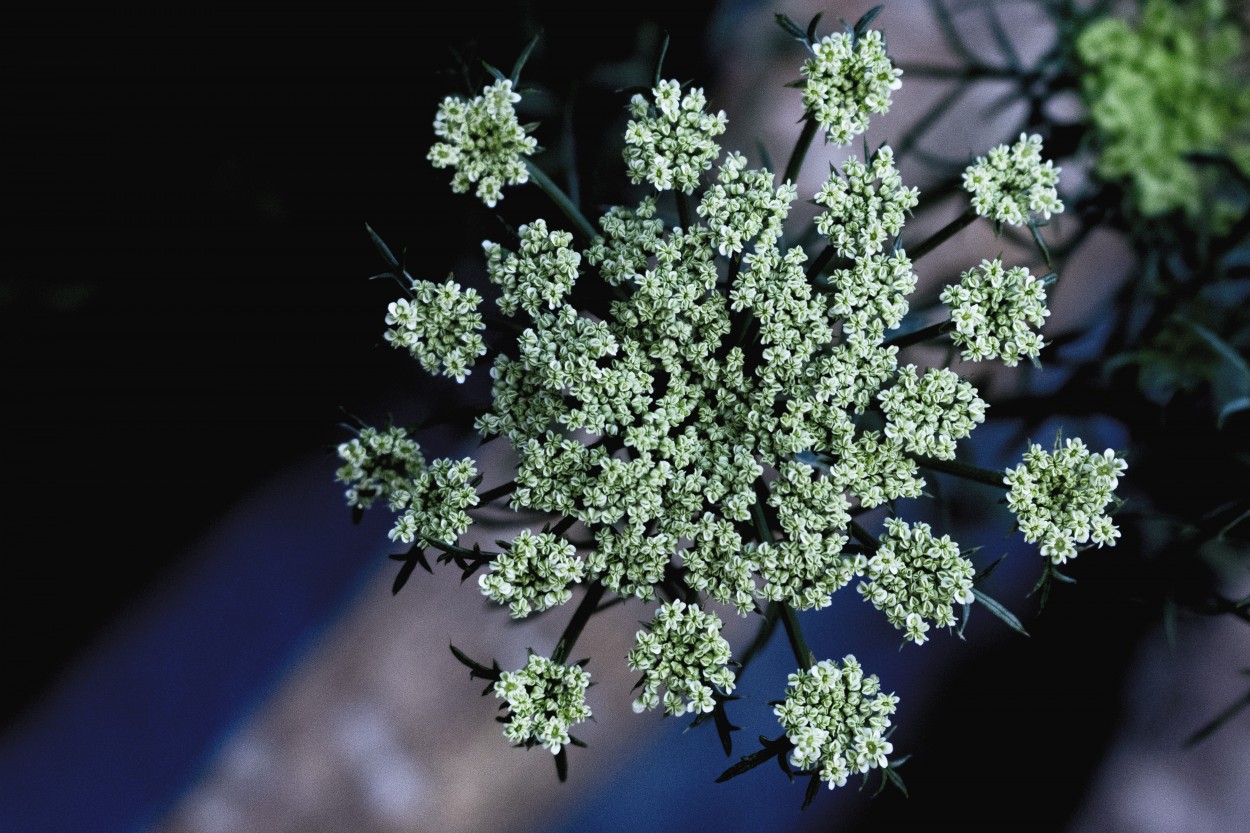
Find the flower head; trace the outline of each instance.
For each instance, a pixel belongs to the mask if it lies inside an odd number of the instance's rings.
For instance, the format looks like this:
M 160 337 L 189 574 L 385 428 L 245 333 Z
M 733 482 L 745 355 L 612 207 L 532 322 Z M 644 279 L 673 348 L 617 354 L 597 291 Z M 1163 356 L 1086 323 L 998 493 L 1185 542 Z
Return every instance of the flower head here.
M 952 308 L 951 318 L 956 326 L 950 337 L 956 345 L 962 347 L 963 358 L 971 362 L 998 357 L 1009 367 L 1014 367 L 1024 357 L 1035 358 L 1045 344 L 1033 327 L 1041 327 L 1050 313 L 1046 306 L 1046 290 L 1042 280 L 1033 277 L 1025 267 L 1004 268 L 1001 259 L 991 260 L 983 260 L 979 268 L 963 272 L 959 283 L 946 286 L 941 295 L 941 300 Z
M 416 358 L 427 372 L 444 375 L 462 383 L 475 360 L 488 351 L 479 332 L 486 327 L 477 309 L 483 298 L 472 288 L 462 290 L 460 284 L 450 279 L 440 284 L 422 280 L 413 280 L 411 286 L 412 299 L 403 298 L 389 304 L 385 322 L 391 327 L 384 334 L 385 341 L 398 348 L 405 348 Z
M 368 509 L 377 498 L 389 499 L 400 490 L 406 489 L 425 469 L 425 461 L 419 445 L 401 427 L 391 426 L 383 430 L 368 427 L 362 428 L 357 437 L 338 446 L 337 453 L 343 464 L 336 472 L 335 480 L 348 485 L 346 496 L 348 504 L 359 509 Z
M 627 655 L 630 669 L 643 671 L 642 692 L 633 704 L 635 713 L 657 707 L 661 699 L 658 692 L 661 684 L 667 689 L 663 698 L 666 713 L 674 716 L 689 712 L 711 712 L 715 705 L 713 686 L 727 694 L 733 691 L 735 675 L 727 664 L 731 658 L 731 647 L 721 635 L 722 622 L 715 613 L 702 611 L 697 604 L 687 605 L 678 599 L 659 607 L 651 623 L 637 633 L 635 648 Z
M 805 671 L 790 674 L 786 699 L 773 710 L 794 747 L 790 754 L 790 763 L 798 769 L 816 771 L 831 789 L 845 784 L 850 774 L 889 765 L 887 757 L 894 747 L 884 736 L 897 705 L 897 697 L 881 692 L 878 678 L 874 675 L 865 677 L 854 655 L 846 655 L 841 664 L 825 659 Z
M 590 676 L 580 665 L 563 665 L 536 654 L 531 654 L 525 667 L 517 671 L 503 672 L 494 686 L 495 697 L 506 700 L 509 713 L 504 722 L 504 736 L 515 745 L 531 746 L 538 743 L 555 754 L 572 741 L 568 730 L 575 724 L 589 719 L 592 715 L 585 698 Z
M 452 191 L 465 194 L 471 185 L 476 184 L 476 195 L 491 208 L 502 198 L 502 186 L 528 182 L 528 172 L 522 157 L 532 155 L 538 144 L 518 121 L 513 105 L 522 97 L 512 90 L 512 81 L 503 79 L 484 89 L 481 95 L 467 101 L 454 95 L 445 98 L 434 119 L 435 135 L 444 141 L 433 144 L 426 158 L 437 168 L 453 167 Z
M 1059 565 L 1078 554 L 1077 544 L 1113 545 L 1120 533 L 1105 510 L 1113 502 L 1119 476 L 1127 469 L 1127 463 L 1110 448 L 1101 453 L 1090 451 L 1079 438 L 1069 438 L 1049 452 L 1038 444 L 1031 444 L 1020 465 L 1007 471 L 1003 482 L 1010 487 L 1006 499 L 1027 542 L 1041 542 L 1041 554 Z
M 1060 171 L 1050 160 L 1042 161 L 1042 137 L 1022 133 L 1019 140 L 1009 148 L 1005 145 L 998 145 L 966 169 L 963 175 L 963 186 L 972 196 L 972 205 L 977 214 L 1002 223 L 1019 226 L 1026 224 L 1030 213 L 1041 214 L 1045 219 L 1064 210 L 1056 188 Z
M 909 524 L 897 518 L 885 519 L 886 532 L 881 538 L 879 548 L 866 566 L 868 580 L 858 584 L 858 592 L 884 614 L 894 627 L 906 631 L 906 637 L 918 645 L 927 641 L 928 620 L 949 628 L 955 623 L 953 605 L 973 601 L 972 584 L 975 568 L 948 535 L 936 538 L 926 523 Z
M 725 132 L 727 121 L 724 110 L 712 115 L 705 110 L 707 101 L 702 88 L 692 88 L 682 95 L 681 86 L 676 80 L 662 80 L 653 90 L 653 103 L 641 94 L 635 94 L 629 106 L 631 118 L 626 131 L 624 157 L 628 175 L 633 183 L 649 182 L 658 190 L 680 189 L 687 194 L 693 193 L 703 172 L 710 170 L 721 149 L 713 138 Z
M 569 601 L 572 594 L 570 585 L 581 581 L 585 574 L 585 564 L 576 557 L 576 548 L 570 543 L 550 533 L 534 534 L 526 528 L 515 537 L 507 549 L 492 562 L 489 573 L 479 576 L 479 586 L 483 593 L 496 602 L 510 605 L 512 618 L 523 618 L 533 611 L 542 611 Z
M 888 239 L 900 234 L 908 212 L 918 204 L 919 190 L 903 186 L 900 174 L 894 166 L 893 150 L 887 145 L 877 150 L 865 164 L 853 156 L 843 163 L 842 175 L 832 172 L 815 197 L 817 203 L 827 209 L 816 216 L 817 230 L 826 237 L 841 257 L 852 259 L 880 253 Z
M 801 71 L 805 79 L 803 90 L 803 107 L 826 132 L 829 141 L 837 145 L 845 145 L 867 129 L 870 114 L 885 114 L 890 108 L 892 91 L 900 87 L 902 70 L 895 67 L 886 53 L 884 37 L 879 30 L 869 30 L 857 38 L 849 33 L 833 33 L 811 46 L 813 54 L 804 64 Z

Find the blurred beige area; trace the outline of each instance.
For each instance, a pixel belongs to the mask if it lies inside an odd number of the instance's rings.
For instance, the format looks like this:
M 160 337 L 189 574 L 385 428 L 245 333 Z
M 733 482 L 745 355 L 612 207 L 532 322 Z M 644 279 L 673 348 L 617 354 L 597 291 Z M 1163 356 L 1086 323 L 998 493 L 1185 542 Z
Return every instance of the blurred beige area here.
M 454 567 L 415 573 L 404 590 L 392 598 L 393 566 L 381 541 L 378 572 L 255 714 L 226 742 L 201 779 L 153 833 L 233 833 L 237 831 L 377 833 L 536 830 L 552 819 L 564 790 L 588 788 L 612 778 L 617 754 L 626 744 L 643 744 L 659 723 L 658 714 L 635 716 L 630 709 L 632 678 L 623 661 L 641 619 L 649 618 L 651 606 L 632 601 L 592 620 L 574 655 L 593 657 L 590 703 L 597 719 L 575 731 L 591 748 L 570 750 L 570 784 L 558 785 L 549 752 L 509 749 L 494 718 L 498 705 L 450 654 L 450 642 L 482 662 L 496 657 L 506 669 L 523 665 L 527 647 L 549 653 L 571 611 L 565 607 L 518 624 L 481 596 L 471 581 L 462 586 Z M 1176 745 L 1196 713 L 1216 713 L 1236 696 L 1236 690 L 1207 688 L 1207 678 L 1250 663 L 1244 622 L 1206 622 L 1183 628 L 1181 649 L 1169 655 L 1156 643 L 1145 644 L 1127 691 L 1122 741 L 1110 754 L 1074 831 L 1232 831 L 1229 820 L 1250 818 L 1249 721 L 1244 718 L 1198 748 L 1181 754 Z M 798 77 L 799 50 L 772 51 L 773 13 L 782 11 L 803 25 L 821 11 L 823 33 L 862 14 L 871 4 L 787 2 L 727 16 L 718 29 L 721 76 L 707 86 L 713 105 L 730 114 L 726 148 L 766 148 L 775 168 L 783 167 L 798 131 L 799 93 L 782 86 Z M 1109 232 L 1089 237 L 1068 261 L 1052 297 L 1047 336 L 1088 325 L 1135 270 L 1126 245 Z M 923 148 L 927 153 L 969 161 L 999 141 L 1011 141 L 1017 108 L 988 106 L 1002 90 L 987 82 L 929 130 Z M 1045 271 L 1035 252 L 980 223 L 918 265 L 921 297 L 932 297 L 961 271 L 1001 252 L 1005 262 Z M 924 0 L 897 0 L 888 4 L 875 23 L 887 32 L 891 53 L 901 65 L 957 66 Z M 868 147 L 899 137 L 952 83 L 905 76 L 890 113 L 873 121 Z M 999 3 L 1005 22 L 1026 62 L 1053 34 L 1029 4 Z M 800 177 L 799 194 L 813 194 L 841 156 L 817 140 Z M 991 376 L 980 367 L 955 363 L 955 371 L 977 378 L 989 402 L 1018 382 L 1014 371 L 1001 368 Z M 955 199 L 907 231 L 908 239 L 921 240 L 963 209 Z M 913 157 L 900 160 L 905 182 L 924 188 L 929 174 Z M 747 623 L 723 613 L 734 647 L 743 645 Z M 946 355 L 913 348 L 912 360 L 937 365 Z M 1063 170 L 1063 188 L 1077 186 L 1083 171 L 1076 167 Z M 1071 227 L 1059 216 L 1047 234 L 1060 242 Z M 1213 759 L 1225 781 L 1207 778 Z M 801 199 L 794 216 L 813 208 Z

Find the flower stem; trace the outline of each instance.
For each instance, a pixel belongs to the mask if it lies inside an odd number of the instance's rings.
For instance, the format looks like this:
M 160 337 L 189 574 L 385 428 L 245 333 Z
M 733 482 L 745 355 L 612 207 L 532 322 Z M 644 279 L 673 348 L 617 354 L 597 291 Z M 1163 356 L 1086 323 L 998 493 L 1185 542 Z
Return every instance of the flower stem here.
M 965 211 L 909 252 L 908 255 L 914 263 L 962 230 L 973 223 L 979 216 L 973 207 L 969 206 Z
M 485 505 L 490 503 L 515 491 L 519 484 L 515 479 L 482 493 L 478 495 L 479 501 L 479 505 Z
M 787 181 L 797 184 L 797 178 L 807 152 L 818 128 L 816 120 L 810 114 L 804 119 L 804 124 L 782 178 L 782 183 Z
M 795 613 L 788 604 L 781 602 L 779 605 L 788 640 L 801 669 L 808 670 L 814 665 L 814 656 L 806 643 Z
M 990 470 L 953 460 L 943 460 L 927 457 L 917 456 L 913 457 L 920 466 L 934 470 L 952 474 L 962 478 L 1002 488 L 1004 484 L 1004 471 Z
M 565 664 L 582 631 L 592 615 L 599 607 L 599 603 L 607 588 L 601 583 L 596 581 L 591 583 L 560 638 L 551 656 L 552 661 L 561 664 Z
M 954 325 L 951 320 L 947 319 L 927 326 L 912 332 L 898 335 L 884 341 L 882 347 L 897 346 L 901 348 L 926 341 L 944 335 L 954 329 Z
M 832 260 L 836 252 L 833 245 L 827 245 L 812 262 L 807 271 L 806 276 L 809 283 L 813 282 L 817 279 Z
M 593 226 L 586 218 L 572 201 L 541 168 L 527 160 L 526 166 L 530 180 L 552 199 L 563 212 L 573 223 L 581 235 L 588 240 L 594 240 L 597 235 Z

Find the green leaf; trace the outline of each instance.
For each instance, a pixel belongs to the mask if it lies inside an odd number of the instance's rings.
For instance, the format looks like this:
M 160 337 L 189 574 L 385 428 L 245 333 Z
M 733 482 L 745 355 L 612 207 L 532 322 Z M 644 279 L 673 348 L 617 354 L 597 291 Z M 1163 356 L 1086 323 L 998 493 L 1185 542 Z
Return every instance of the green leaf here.
M 487 71 L 490 74 L 498 81 L 502 81 L 509 80 L 499 69 L 484 61 L 482 61 L 482 65 Z
M 566 750 L 568 748 L 562 746 L 560 750 L 554 757 L 558 780 L 563 783 L 567 780 L 568 774 L 568 762 Z
M 814 772 L 811 776 L 809 783 L 805 791 L 804 799 L 800 809 L 805 810 L 812 802 L 818 793 L 821 781 L 818 773 Z
M 809 23 L 805 33 L 806 42 L 810 45 L 817 42 L 817 27 L 822 14 L 823 13 L 817 13 Z
M 538 42 L 541 35 L 535 35 L 528 43 L 519 56 L 513 68 L 510 79 L 514 87 L 518 86 L 520 74 L 524 66 Z
M 662 79 L 662 68 L 670 43 L 670 38 L 669 33 L 665 32 L 657 60 L 653 76 L 654 82 L 652 87 L 658 87 Z
M 774 18 L 780 27 L 793 37 L 806 45 L 810 45 L 806 35 L 805 31 L 786 15 L 781 13 L 777 13 Z
M 974 586 L 980 584 L 989 577 L 1002 561 L 1006 558 L 1006 554 L 1005 553 L 974 575 L 973 582 Z
M 759 740 L 764 748 L 743 757 L 736 763 L 727 769 L 715 779 L 715 783 L 721 783 L 744 773 L 766 762 L 770 759 L 788 752 L 791 745 L 787 737 L 783 735 L 779 738 L 772 741 L 760 735 Z
M 1250 408 L 1250 367 L 1238 351 L 1217 334 L 1203 326 L 1187 319 L 1175 319 L 1202 339 L 1220 357 L 1220 364 L 1212 376 L 1211 383 L 1217 406 L 1217 428 L 1222 428 L 1227 418 L 1234 413 Z
M 497 661 L 493 661 L 493 667 L 485 666 L 471 659 L 453 644 L 449 646 L 454 656 L 464 665 L 470 669 L 470 679 L 478 678 L 496 681 L 500 680 L 501 670 Z
M 974 587 L 973 591 L 975 598 L 979 601 L 993 614 L 1014 630 L 1027 637 L 1029 635 L 1020 622 L 1018 618 L 997 601 L 990 597 L 980 590 Z
M 392 595 L 397 594 L 405 585 L 414 571 L 415 567 L 419 565 L 428 572 L 432 574 L 433 570 L 426 559 L 424 549 L 415 546 L 405 554 L 390 554 L 389 558 L 403 563 L 392 585 Z
M 872 22 L 880 12 L 884 9 L 884 5 L 878 5 L 861 16 L 854 26 L 852 32 L 854 42 L 858 42 L 859 38 L 863 36 L 867 31 Z
M 392 270 L 400 270 L 400 264 L 393 254 L 390 249 L 367 222 L 365 226 L 368 234 L 376 249 Z

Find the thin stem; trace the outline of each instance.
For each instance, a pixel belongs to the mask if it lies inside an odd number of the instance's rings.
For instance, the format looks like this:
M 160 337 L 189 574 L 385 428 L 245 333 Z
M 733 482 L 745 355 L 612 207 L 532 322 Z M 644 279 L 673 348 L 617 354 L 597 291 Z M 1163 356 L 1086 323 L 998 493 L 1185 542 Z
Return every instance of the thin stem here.
M 780 612 L 778 603 L 770 602 L 765 611 L 763 620 L 752 642 L 739 657 L 739 670 L 737 676 L 739 681 L 755 655 L 770 641 L 779 620 Z
M 586 218 L 572 201 L 541 168 L 527 160 L 526 166 L 530 180 L 551 198 L 576 227 L 579 233 L 588 240 L 593 240 L 597 235 L 593 226 Z
M 607 588 L 601 583 L 596 581 L 591 583 L 560 638 L 551 656 L 552 661 L 561 664 L 565 664 L 582 631 L 592 615 L 599 609 L 599 604 Z
M 813 282 L 817 279 L 832 260 L 836 253 L 834 246 L 830 244 L 826 246 L 812 262 L 807 271 L 806 276 L 809 283 Z
M 804 121 L 804 125 L 797 141 L 782 178 L 782 182 L 797 183 L 797 178 L 807 152 L 818 128 L 815 118 L 808 114 Z
M 866 529 L 861 525 L 852 520 L 848 528 L 852 535 L 869 550 L 870 553 L 874 553 L 879 549 L 880 545 L 879 541 Z
M 794 611 L 785 602 L 773 602 L 770 607 L 775 604 L 785 628 L 792 651 L 801 669 L 808 670 L 814 663 L 814 657 L 806 642 Z M 761 486 L 756 502 L 752 506 L 752 515 L 761 543 L 772 543 L 774 538 L 763 509 L 764 487 Z
M 944 335 L 954 329 L 954 325 L 951 320 L 947 319 L 924 327 L 910 333 L 902 334 L 883 341 L 883 347 L 895 346 L 902 348 L 926 341 Z
M 979 216 L 973 207 L 969 206 L 964 212 L 936 232 L 930 237 L 908 252 L 910 259 L 914 263 L 962 230 L 973 223 Z
M 814 664 L 814 656 L 806 643 L 795 613 L 786 603 L 782 602 L 779 605 L 788 640 L 801 670 L 809 670 Z
M 515 491 L 519 484 L 515 479 L 482 493 L 478 495 L 479 501 L 479 505 L 485 505 L 490 503 Z
M 996 470 L 990 470 L 953 460 L 943 460 L 927 457 L 915 456 L 915 460 L 922 467 L 951 474 L 969 480 L 1003 488 L 1005 472 Z
M 689 203 L 684 192 L 675 189 L 674 192 L 678 213 L 679 222 L 683 230 L 691 228 L 691 216 Z

